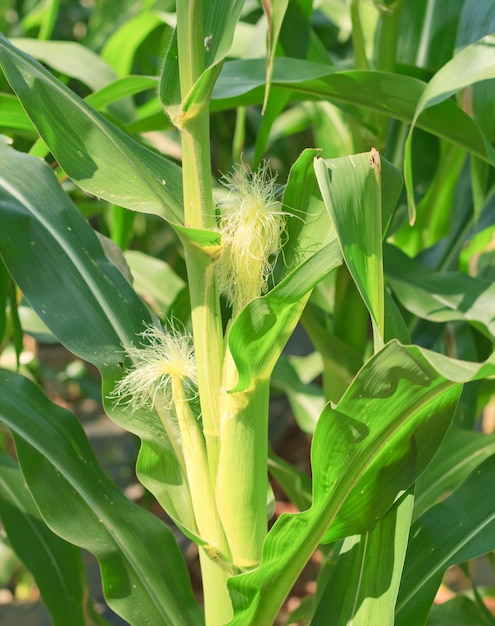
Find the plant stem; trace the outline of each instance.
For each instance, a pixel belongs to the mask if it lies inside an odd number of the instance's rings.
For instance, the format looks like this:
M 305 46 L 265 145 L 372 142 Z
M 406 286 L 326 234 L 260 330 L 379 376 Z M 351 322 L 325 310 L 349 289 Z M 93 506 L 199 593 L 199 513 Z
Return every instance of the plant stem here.
M 224 375 L 222 388 L 221 417 L 221 445 L 219 467 L 216 489 L 217 506 L 230 548 L 234 566 L 240 570 L 253 568 L 260 563 L 263 542 L 267 531 L 266 509 L 267 479 L 267 442 L 269 380 L 255 381 L 247 391 L 228 393 L 237 383 L 237 371 L 230 352 L 225 357 Z
M 233 571 L 222 559 L 230 557 L 229 550 L 219 518 L 214 492 L 219 456 L 219 395 L 223 357 L 223 335 L 219 298 L 214 267 L 214 259 L 191 240 L 183 238 L 191 304 L 191 313 L 203 426 L 203 434 L 199 432 L 198 424 L 189 424 L 192 454 L 203 458 L 186 458 L 190 482 L 199 489 L 208 493 L 206 511 L 202 506 L 204 495 L 191 488 L 197 528 L 205 528 L 205 540 L 218 545 L 219 553 L 205 545 L 199 549 L 202 575 L 206 625 L 219 626 L 232 618 L 232 606 L 226 583 Z M 181 129 L 184 209 L 184 226 L 197 229 L 214 228 L 216 224 L 211 181 L 209 113 L 207 106 L 202 106 L 195 115 L 188 116 Z M 205 69 L 205 57 L 202 0 L 177 0 L 177 38 L 181 97 L 183 101 Z M 203 447 L 203 435 L 207 451 Z
M 385 7 L 379 9 L 380 15 L 377 30 L 375 57 L 376 69 L 387 72 L 394 72 L 396 65 L 396 56 L 400 22 L 400 18 L 403 0 L 395 0 L 392 2 L 387 2 Z M 386 143 L 386 138 L 388 123 L 388 118 L 382 114 L 377 117 L 377 141 L 378 149 L 383 150 Z
M 213 265 L 213 259 L 199 247 L 184 239 L 185 254 L 191 302 L 193 332 L 198 373 L 198 383 L 210 474 L 214 482 L 218 460 L 218 391 L 221 379 L 223 338 L 219 299 Z M 209 113 L 206 106 L 194 116 L 189 117 L 181 130 L 183 165 L 184 225 L 193 228 L 212 228 L 216 225 L 213 202 L 210 163 Z M 203 9 L 201 0 L 182 0 L 177 2 L 177 33 L 181 94 L 184 99 L 204 69 L 204 46 L 202 21 Z

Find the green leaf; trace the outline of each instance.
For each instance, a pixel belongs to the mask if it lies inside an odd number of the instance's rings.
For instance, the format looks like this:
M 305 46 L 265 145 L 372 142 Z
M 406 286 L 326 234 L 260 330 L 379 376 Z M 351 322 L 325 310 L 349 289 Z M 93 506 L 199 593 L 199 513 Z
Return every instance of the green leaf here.
M 444 571 L 451 565 L 472 559 L 495 549 L 495 516 L 492 497 L 495 474 L 495 455 L 492 455 L 476 468 L 467 478 L 457 491 L 421 516 L 411 528 L 410 539 L 397 606 L 396 621 L 397 626 L 415 626 L 423 625 Z
M 406 189 L 408 193 L 409 216 L 412 224 L 415 218 L 414 190 L 411 161 L 413 129 L 420 115 L 427 110 L 437 104 L 447 100 L 451 95 L 464 88 L 477 82 L 495 77 L 495 57 L 493 50 L 495 41 L 493 36 L 486 36 L 464 49 L 456 55 L 437 72 L 428 84 L 417 103 L 416 108 L 406 143 L 404 168 Z M 495 161 L 495 150 L 485 138 L 485 153 L 493 165 Z
M 292 99 L 307 100 L 329 100 L 342 106 L 350 104 L 359 106 L 410 124 L 415 117 L 416 107 L 427 85 L 422 81 L 409 76 L 377 71 L 351 70 L 340 70 L 333 66 L 297 59 L 276 57 L 272 78 L 272 89 L 289 89 L 292 93 Z M 425 109 L 415 122 L 418 127 L 460 146 L 489 163 L 495 164 L 495 155 L 487 138 L 471 117 L 450 100 L 445 100 Z M 224 110 L 243 105 L 262 104 L 265 77 L 265 66 L 263 58 L 226 62 L 212 94 L 212 111 Z
M 333 222 L 346 264 L 370 313 L 374 326 L 375 346 L 384 340 L 384 291 L 382 249 L 383 227 L 388 224 L 402 187 L 402 180 L 399 171 L 373 151 L 371 152 L 338 159 L 325 160 L 317 159 L 315 166 L 315 170 L 325 204 Z
M 157 80 L 155 77 L 143 76 L 127 76 L 116 80 L 97 91 L 94 92 L 85 98 L 85 101 L 97 110 L 103 110 L 111 104 L 119 100 L 130 96 L 135 95 L 147 90 L 156 90 Z
M 89 87 L 93 91 L 103 88 L 117 78 L 113 69 L 95 53 L 88 48 L 78 43 L 69 41 L 43 41 L 35 39 L 14 38 L 10 41 L 18 48 L 27 54 L 39 60 L 65 75 L 76 79 Z
M 107 259 L 94 232 L 62 189 L 51 169 L 40 159 L 18 152 L 1 142 L 0 147 L 0 206 L 3 227 L 0 231 L 0 251 L 10 272 L 30 303 L 50 329 L 72 352 L 96 365 L 102 370 L 117 370 L 123 346 L 128 346 L 143 328 L 143 321 L 151 321 L 148 312 L 117 268 Z
M 325 626 L 329 624 L 364 626 L 375 624 L 382 626 L 394 626 L 394 609 L 399 587 L 407 543 L 405 539 L 408 535 L 414 498 L 411 492 L 407 492 L 392 507 L 374 528 L 363 535 L 346 538 L 342 543 L 336 563 L 331 563 L 332 567 L 331 574 L 324 589 L 318 592 L 320 599 L 311 626 Z
M 131 345 L 152 321 L 150 314 L 129 283 L 113 263 L 106 257 L 95 233 L 62 189 L 51 169 L 39 159 L 15 151 L 0 143 L 0 213 L 3 227 L 0 231 L 0 252 L 7 267 L 32 307 L 53 333 L 69 350 L 96 365 L 102 373 L 105 408 L 110 417 L 124 428 L 140 437 L 142 442 L 137 468 L 140 480 L 156 497 L 172 518 L 194 534 L 195 528 L 186 480 L 159 417 L 155 412 L 143 410 L 135 411 L 110 401 L 107 397 L 129 363 L 123 348 Z
M 430 461 L 446 431 L 462 389 L 439 374 L 420 349 L 391 342 L 366 363 L 339 403 L 332 409 L 328 404 L 317 423 L 312 448 L 313 504 L 309 510 L 293 515 L 282 515 L 270 531 L 264 545 L 261 565 L 253 572 L 232 578 L 230 585 L 236 616 L 231 623 L 245 626 L 272 622 L 279 608 L 303 567 L 321 541 L 329 542 L 368 530 L 386 513 L 400 492 L 409 488 Z M 457 375 L 469 376 L 471 372 L 458 365 Z M 477 374 L 484 370 L 478 367 Z
M 420 477 L 416 486 L 416 492 L 414 516 L 416 518 L 451 492 L 455 490 L 474 469 L 489 456 L 495 454 L 495 434 L 490 435 L 462 429 L 452 426 L 449 430 L 437 453 L 426 470 Z
M 12 548 L 33 576 L 42 596 L 45 605 L 50 613 L 54 626 L 65 626 L 69 623 L 74 626 L 95 626 L 106 623 L 96 615 L 89 599 L 89 591 L 80 549 L 66 542 L 51 531 L 43 521 L 21 473 L 16 463 L 5 454 L 0 454 L 0 517 Z
M 10 44 L 6 38 L 0 35 L 0 65 L 12 87 L 21 101 L 31 120 L 61 166 L 72 180 L 86 191 L 129 209 L 158 215 L 172 222 L 182 223 L 182 185 L 180 168 L 137 143 L 97 113 L 34 60 Z
M 238 316 L 232 326 L 229 336 L 229 345 L 238 369 L 239 379 L 237 386 L 231 391 L 241 391 L 247 389 L 255 378 L 268 380 L 276 363 L 302 312 L 312 289 L 322 278 L 341 264 L 342 258 L 337 242 L 334 240 L 319 250 L 266 295 L 251 302 Z
M 436 322 L 460 320 L 470 323 L 490 339 L 495 335 L 495 321 L 492 314 L 495 304 L 495 285 L 459 272 L 449 272 L 437 273 L 430 270 L 408 257 L 394 246 L 386 245 L 384 251 L 387 279 L 401 304 L 418 317 Z
M 152 11 L 141 10 L 138 14 L 124 22 L 107 40 L 101 52 L 101 56 L 116 72 L 119 76 L 123 77 L 131 72 L 133 63 L 138 49 L 142 42 L 157 28 L 165 26 L 162 17 Z
M 105 595 L 110 607 L 134 626 L 161 624 L 192 626 L 203 623 L 202 613 L 195 602 L 183 558 L 170 530 L 154 516 L 125 498 L 101 470 L 82 428 L 76 418 L 66 410 L 50 402 L 36 386 L 24 377 L 0 370 L 0 418 L 13 434 L 20 466 L 29 489 L 46 524 L 62 538 L 95 554 L 100 562 Z

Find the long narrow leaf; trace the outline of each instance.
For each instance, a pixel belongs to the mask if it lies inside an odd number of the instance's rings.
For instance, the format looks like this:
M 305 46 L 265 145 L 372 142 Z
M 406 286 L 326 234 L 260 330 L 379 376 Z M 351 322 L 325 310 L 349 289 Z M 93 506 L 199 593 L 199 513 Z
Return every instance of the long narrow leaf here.
M 93 552 L 100 561 L 105 595 L 111 607 L 134 626 L 165 624 L 172 626 L 195 626 L 202 623 L 202 616 L 194 598 L 183 559 L 171 531 L 153 515 L 129 501 L 109 480 L 100 468 L 82 428 L 76 418 L 66 410 L 51 403 L 35 385 L 20 375 L 0 371 L 0 420 L 9 427 L 14 437 L 19 461 L 26 481 L 44 520 L 51 529 L 67 541 Z
M 50 613 L 54 626 L 65 626 L 69 623 L 73 626 L 100 626 L 106 622 L 96 615 L 89 599 L 89 592 L 80 549 L 62 539 L 51 531 L 43 521 L 23 478 L 22 474 L 15 462 L 5 454 L 0 454 L 0 518 L 9 538 L 10 543 L 17 555 L 32 574 L 39 589 L 44 603 Z
M 428 511 L 412 526 L 409 544 L 397 606 L 396 625 L 423 626 L 425 620 L 442 576 L 448 566 L 475 558 L 495 549 L 495 514 L 493 506 L 493 486 L 495 479 L 495 455 L 492 455 L 472 472 L 458 490 L 448 498 Z
M 0 65 L 31 120 L 57 160 L 68 175 L 82 188 L 113 203 L 133 210 L 156 214 L 172 222 L 182 223 L 182 193 L 180 169 L 171 162 L 148 150 L 111 124 L 55 78 L 36 61 L 16 48 L 0 34 Z
M 446 431 L 460 394 L 460 386 L 452 383 L 438 374 L 418 348 L 401 346 L 392 341 L 364 366 L 338 405 L 333 409 L 328 405 L 318 421 L 312 445 L 313 503 L 311 508 L 299 514 L 281 516 L 271 530 L 264 545 L 261 565 L 254 572 L 232 578 L 231 585 L 235 609 L 235 618 L 231 623 L 245 626 L 272 622 L 280 605 L 305 564 L 320 542 L 364 532 L 386 513 L 399 493 L 409 488 L 431 459 Z
M 142 443 L 137 469 L 141 480 L 156 496 L 172 518 L 194 533 L 195 529 L 186 483 L 180 465 L 158 416 L 153 411 L 137 410 L 115 405 L 106 398 L 128 363 L 123 348 L 143 339 L 138 337 L 151 322 L 151 315 L 123 275 L 107 258 L 94 232 L 61 188 L 51 169 L 39 159 L 15 151 L 0 143 L 0 211 L 3 227 L 0 231 L 0 253 L 9 271 L 31 305 L 53 333 L 69 350 L 96 365 L 102 373 L 106 408 L 111 417 L 124 428 L 140 436 Z

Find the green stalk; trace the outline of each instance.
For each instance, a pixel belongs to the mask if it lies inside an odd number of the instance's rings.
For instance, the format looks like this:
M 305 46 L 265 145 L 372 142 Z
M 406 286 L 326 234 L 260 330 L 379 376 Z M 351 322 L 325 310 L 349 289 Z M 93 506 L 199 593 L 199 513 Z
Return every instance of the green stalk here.
M 369 64 L 366 53 L 364 37 L 359 7 L 360 0 L 351 0 L 350 10 L 352 27 L 352 38 L 354 50 L 354 61 L 355 69 L 369 69 Z
M 221 445 L 219 467 L 216 488 L 217 505 L 230 548 L 234 566 L 240 571 L 258 566 L 261 558 L 262 547 L 267 531 L 266 506 L 267 482 L 267 460 L 268 454 L 267 443 L 269 380 L 255 381 L 247 391 L 228 393 L 237 383 L 237 370 L 229 351 L 225 360 L 223 391 L 221 403 Z
M 190 404 L 184 392 L 181 379 L 177 377 L 172 377 L 172 390 L 176 414 L 181 436 L 181 440 L 186 472 L 197 526 L 200 536 L 205 542 L 204 550 L 212 559 L 228 560 L 228 549 L 220 522 L 210 479 L 203 436 L 198 422 L 191 409 Z
M 223 340 L 219 298 L 213 264 L 214 260 L 203 250 L 184 237 L 184 247 L 190 294 L 192 323 L 206 452 L 200 471 L 204 471 L 203 484 L 212 494 L 218 462 L 219 448 L 219 390 L 221 381 Z M 210 156 L 209 116 L 208 107 L 204 106 L 194 115 L 188 117 L 181 129 L 184 209 L 184 222 L 186 227 L 197 228 L 213 228 L 216 224 L 212 192 Z M 181 98 L 185 98 L 205 68 L 205 57 L 202 0 L 177 0 L 177 36 Z M 205 617 L 207 626 L 219 626 L 230 620 L 232 608 L 227 586 L 227 580 L 231 574 L 230 569 L 218 560 L 218 555 L 200 548 L 200 559 L 204 588 Z M 206 520 L 202 519 L 203 513 L 197 502 L 193 502 L 197 525 L 213 523 L 211 507 Z M 202 479 L 197 476 L 199 488 Z M 198 494 L 193 493 L 193 501 Z
M 221 322 L 220 305 L 212 259 L 206 252 L 184 238 L 185 256 L 190 291 L 193 333 L 198 373 L 198 383 L 210 473 L 214 482 L 218 458 L 218 391 L 221 380 L 223 336 Z M 210 157 L 209 114 L 206 106 L 194 116 L 188 118 L 181 129 L 183 170 L 184 215 L 185 226 L 193 228 L 212 228 L 216 225 L 212 192 Z M 204 70 L 204 46 L 202 21 L 203 9 L 201 0 L 179 0 L 177 4 L 177 33 L 181 95 L 185 97 Z
M 396 59 L 397 45 L 399 33 L 401 9 L 403 0 L 391 0 L 378 7 L 380 14 L 377 30 L 375 57 L 376 69 L 387 72 L 395 72 L 396 66 Z M 388 118 L 382 114 L 377 117 L 377 145 L 381 150 L 385 146 L 388 123 Z

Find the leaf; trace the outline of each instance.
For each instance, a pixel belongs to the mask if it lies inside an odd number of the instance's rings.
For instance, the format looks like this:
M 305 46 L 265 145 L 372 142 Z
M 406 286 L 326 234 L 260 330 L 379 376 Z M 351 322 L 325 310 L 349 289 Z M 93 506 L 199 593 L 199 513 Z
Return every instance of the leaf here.
M 426 470 L 420 477 L 416 486 L 416 492 L 414 518 L 416 518 L 451 492 L 455 490 L 475 468 L 487 458 L 495 453 L 495 434 L 490 435 L 471 431 L 452 426 L 449 430 L 437 453 Z
M 74 626 L 94 626 L 106 623 L 95 613 L 89 598 L 89 591 L 80 549 L 60 538 L 49 529 L 42 519 L 16 463 L 5 454 L 0 454 L 0 517 L 10 543 L 17 555 L 33 576 L 46 606 L 50 613 L 54 626 L 66 626 L 68 622 Z
M 407 347 L 391 342 L 365 364 L 335 409 L 327 405 L 317 424 L 312 446 L 313 504 L 309 510 L 293 515 L 282 515 L 270 531 L 264 545 L 261 565 L 251 573 L 234 577 L 229 583 L 236 615 L 231 623 L 245 626 L 272 622 L 279 608 L 303 567 L 321 541 L 330 542 L 349 535 L 363 533 L 385 514 L 399 493 L 409 488 L 430 461 L 447 429 L 461 390 L 460 386 L 439 375 L 421 350 L 415 347 Z M 459 365 L 458 375 L 472 373 Z
M 402 180 L 398 171 L 385 160 L 381 160 L 377 151 L 372 149 L 371 153 L 350 156 L 344 159 L 316 160 L 315 170 L 325 204 L 330 214 L 346 264 L 370 313 L 374 326 L 375 342 L 384 338 L 384 292 L 382 250 L 383 226 L 387 226 L 398 198 L 402 185 Z
M 62 538 L 95 554 L 100 562 L 105 595 L 110 607 L 134 626 L 162 624 L 192 626 L 203 623 L 203 618 L 194 598 L 183 558 L 170 530 L 154 516 L 125 498 L 100 469 L 82 428 L 75 417 L 64 409 L 50 402 L 38 388 L 25 377 L 0 370 L 0 418 L 13 434 L 20 466 L 31 493 L 46 524 Z
M 134 141 L 92 109 L 35 61 L 11 45 L 6 38 L 0 35 L 0 64 L 7 79 L 21 101 L 31 120 L 61 166 L 72 180 L 83 189 L 112 203 L 137 211 L 156 214 L 171 222 L 182 223 L 182 185 L 180 168 Z
M 138 14 L 125 21 L 107 40 L 101 52 L 101 56 L 116 72 L 118 76 L 124 77 L 131 73 L 132 67 L 138 48 L 147 37 L 157 28 L 164 26 L 164 22 L 160 15 L 153 12 L 142 9 Z
M 475 558 L 495 549 L 495 514 L 492 501 L 493 483 L 495 479 L 495 455 L 492 455 L 476 468 L 453 494 L 429 510 L 416 521 L 411 528 L 410 539 L 397 606 L 396 617 L 397 626 L 405 625 L 410 626 L 423 625 L 444 571 L 451 565 Z
M 296 325 L 313 287 L 326 275 L 341 264 L 342 256 L 335 240 L 322 248 L 289 275 L 265 296 L 253 300 L 238 316 L 232 326 L 229 336 L 229 345 L 238 369 L 239 377 L 238 385 L 231 391 L 242 391 L 248 388 L 254 379 L 268 380 L 282 350 Z
M 345 538 L 335 562 L 331 562 L 331 574 L 324 589 L 317 592 L 320 598 L 311 626 L 325 626 L 329 624 L 364 626 L 375 624 L 382 626 L 394 626 L 394 608 L 400 582 L 407 541 L 414 498 L 411 492 L 407 492 L 392 507 L 374 528 L 363 535 Z
M 445 100 L 458 91 L 479 81 L 495 77 L 495 56 L 493 52 L 494 40 L 493 36 L 486 36 L 462 50 L 456 55 L 437 72 L 428 84 L 417 103 L 411 126 L 406 142 L 404 168 L 406 189 L 408 193 L 408 202 L 410 222 L 413 223 L 415 218 L 415 206 L 413 194 L 413 179 L 411 161 L 413 129 L 419 117 L 424 111 Z M 491 163 L 495 163 L 495 151 L 485 138 L 485 150 Z
M 194 533 L 196 529 L 185 478 L 158 415 L 152 411 L 131 409 L 114 403 L 107 398 L 129 363 L 123 348 L 143 339 L 138 337 L 152 321 L 150 314 L 129 283 L 117 268 L 105 255 L 95 233 L 62 189 L 50 168 L 39 159 L 15 151 L 0 143 L 0 213 L 3 227 L 0 231 L 0 253 L 9 271 L 31 305 L 52 332 L 70 351 L 97 366 L 103 374 L 103 392 L 106 411 L 115 422 L 142 439 L 137 468 L 139 479 L 156 497 L 172 518 L 182 524 L 189 533 Z
M 76 79 L 89 87 L 93 91 L 103 88 L 117 78 L 113 69 L 93 51 L 77 42 L 69 41 L 43 41 L 35 39 L 19 38 L 13 38 L 11 43 L 27 54 L 39 60 L 65 75 Z
M 426 87 L 423 81 L 409 76 L 377 71 L 351 70 L 340 70 L 334 66 L 302 60 L 276 57 L 272 77 L 272 92 L 276 89 L 291 90 L 293 100 L 329 100 L 342 106 L 349 104 L 360 106 L 392 118 L 409 123 L 414 120 L 416 107 Z M 495 154 L 488 141 L 477 124 L 451 100 L 445 100 L 425 109 L 415 122 L 418 127 L 460 146 L 489 163 L 495 164 Z M 230 61 L 225 63 L 212 95 L 211 111 L 223 110 L 238 106 L 261 103 L 263 98 L 264 73 L 265 69 L 263 58 L 238 61 Z
M 495 334 L 495 321 L 491 312 L 495 306 L 495 285 L 460 272 L 434 272 L 408 257 L 395 247 L 390 245 L 385 245 L 384 251 L 387 279 L 401 304 L 407 309 L 421 318 L 436 322 L 445 322 L 455 320 L 461 320 L 471 324 L 491 339 Z

